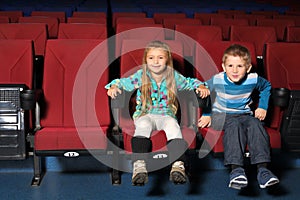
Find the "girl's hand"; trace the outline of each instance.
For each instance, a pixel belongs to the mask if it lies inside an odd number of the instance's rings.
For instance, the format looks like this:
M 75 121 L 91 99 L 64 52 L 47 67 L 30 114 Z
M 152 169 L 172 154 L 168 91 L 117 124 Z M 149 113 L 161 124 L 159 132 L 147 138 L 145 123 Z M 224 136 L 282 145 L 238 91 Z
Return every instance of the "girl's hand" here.
M 107 95 L 111 97 L 113 99 L 115 99 L 117 95 L 122 93 L 122 92 L 117 86 L 113 85 L 107 90 Z
M 265 119 L 267 112 L 267 111 L 261 108 L 257 108 L 255 111 L 255 117 L 259 119 L 261 121 Z
M 212 126 L 211 125 L 211 117 L 209 116 L 201 116 L 199 120 L 198 121 L 198 127 L 203 128 Z
M 210 95 L 210 93 L 209 89 L 204 86 L 205 85 L 201 85 L 196 89 L 196 93 L 200 95 L 199 96 L 202 98 L 205 98 Z

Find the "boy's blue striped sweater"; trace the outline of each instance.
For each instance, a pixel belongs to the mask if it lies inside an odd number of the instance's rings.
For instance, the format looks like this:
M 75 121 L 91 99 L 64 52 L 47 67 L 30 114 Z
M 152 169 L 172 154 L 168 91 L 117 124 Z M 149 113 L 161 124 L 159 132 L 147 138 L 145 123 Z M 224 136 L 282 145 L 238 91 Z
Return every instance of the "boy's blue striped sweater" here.
M 261 77 L 256 73 L 252 73 L 246 74 L 245 78 L 239 83 L 235 83 L 229 80 L 225 72 L 220 72 L 222 73 L 217 74 L 210 79 L 206 82 L 208 87 L 211 92 L 213 91 L 216 93 L 216 97 L 212 107 L 212 112 L 224 112 L 228 114 L 252 114 L 250 107 L 252 100 L 251 95 L 254 90 L 259 90 L 259 101 L 258 108 L 261 108 L 267 110 L 269 101 L 271 86 L 270 82 L 265 79 Z M 203 115 L 210 115 L 210 113 L 203 113 Z

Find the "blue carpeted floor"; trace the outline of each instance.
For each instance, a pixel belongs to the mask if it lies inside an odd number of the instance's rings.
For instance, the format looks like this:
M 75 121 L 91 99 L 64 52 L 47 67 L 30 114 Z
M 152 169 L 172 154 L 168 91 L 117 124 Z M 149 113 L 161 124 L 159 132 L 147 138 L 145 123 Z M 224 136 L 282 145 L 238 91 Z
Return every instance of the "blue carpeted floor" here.
M 184 185 L 175 185 L 168 180 L 169 169 L 167 168 L 154 172 L 150 172 L 148 184 L 142 187 L 135 187 L 131 185 L 131 173 L 122 173 L 122 183 L 116 186 L 111 184 L 110 174 L 108 169 L 104 166 L 96 170 L 86 171 L 64 169 L 64 171 L 53 170 L 50 163 L 47 164 L 49 168 L 45 175 L 41 184 L 38 188 L 30 185 L 33 173 L 31 167 L 31 158 L 24 161 L 0 161 L 0 180 L 1 184 L 0 191 L 0 199 L 3 200 L 42 200 L 69 200 L 120 199 L 124 200 L 135 199 L 170 199 L 174 200 L 179 199 L 187 199 L 191 200 L 196 199 L 220 199 L 224 200 L 231 199 L 294 199 L 298 199 L 300 195 L 300 191 L 299 187 L 300 181 L 300 168 L 297 164 L 299 159 L 282 159 L 287 157 L 285 156 L 276 157 L 277 162 L 272 164 L 272 171 L 279 177 L 281 182 L 276 186 L 266 189 L 260 189 L 257 183 L 255 168 L 252 166 L 247 167 L 249 183 L 248 187 L 240 191 L 228 188 L 228 172 L 226 168 L 220 167 L 216 160 L 209 166 L 205 164 L 208 161 L 215 160 L 207 157 L 207 161 L 199 161 L 199 163 L 193 163 L 191 182 Z M 87 160 L 81 160 L 87 165 L 99 165 L 98 161 L 87 162 Z M 203 167 L 204 163 L 206 167 Z

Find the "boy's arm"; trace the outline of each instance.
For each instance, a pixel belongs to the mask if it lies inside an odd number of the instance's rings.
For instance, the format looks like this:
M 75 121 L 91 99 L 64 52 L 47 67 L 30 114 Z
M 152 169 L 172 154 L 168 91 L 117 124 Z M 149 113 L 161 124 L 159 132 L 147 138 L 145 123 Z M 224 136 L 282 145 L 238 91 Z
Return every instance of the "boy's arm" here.
M 266 110 L 268 109 L 269 100 L 271 88 L 271 86 L 270 82 L 263 78 L 259 76 L 258 75 L 257 88 L 259 92 L 259 103 L 258 108 L 260 108 Z

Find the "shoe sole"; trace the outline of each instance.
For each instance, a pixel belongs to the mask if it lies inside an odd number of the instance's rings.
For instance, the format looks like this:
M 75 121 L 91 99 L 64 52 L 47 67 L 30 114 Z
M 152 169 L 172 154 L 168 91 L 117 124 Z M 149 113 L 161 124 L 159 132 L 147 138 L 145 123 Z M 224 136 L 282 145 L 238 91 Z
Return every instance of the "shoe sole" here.
M 175 184 L 182 184 L 186 183 L 187 179 L 185 175 L 179 172 L 175 171 L 171 173 L 170 176 L 170 180 Z
M 231 180 L 228 186 L 229 187 L 234 189 L 238 189 L 239 190 L 247 186 L 248 184 L 247 178 L 246 180 L 245 177 L 246 176 L 238 176 Z M 239 179 L 243 179 L 245 180 L 237 180 Z
M 132 185 L 135 186 L 144 186 L 146 182 L 147 184 L 148 180 L 148 176 L 147 173 L 139 173 L 134 177 L 132 179 Z
M 260 188 L 264 189 L 265 188 L 276 184 L 279 183 L 279 180 L 275 178 L 271 178 L 266 184 L 262 185 L 260 183 L 260 186 L 259 184 Z

